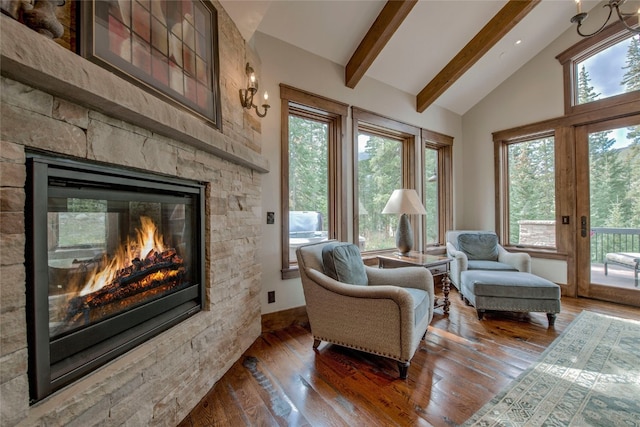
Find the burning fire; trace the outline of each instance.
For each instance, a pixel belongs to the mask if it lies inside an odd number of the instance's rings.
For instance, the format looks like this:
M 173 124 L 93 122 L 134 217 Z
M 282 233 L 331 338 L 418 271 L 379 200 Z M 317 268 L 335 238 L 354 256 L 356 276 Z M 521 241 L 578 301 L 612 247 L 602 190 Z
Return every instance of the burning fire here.
M 112 259 L 105 254 L 101 264 L 107 266 L 98 272 L 99 267 L 94 270 L 89 276 L 84 287 L 79 294 L 81 296 L 87 295 L 101 289 L 114 281 L 117 277 L 119 272 L 133 265 L 136 260 L 146 259 L 156 253 L 161 253 L 165 251 L 165 247 L 162 236 L 158 234 L 157 227 L 149 217 L 141 216 L 141 228 L 136 230 L 137 237 L 135 240 L 127 239 L 126 245 L 121 245 Z

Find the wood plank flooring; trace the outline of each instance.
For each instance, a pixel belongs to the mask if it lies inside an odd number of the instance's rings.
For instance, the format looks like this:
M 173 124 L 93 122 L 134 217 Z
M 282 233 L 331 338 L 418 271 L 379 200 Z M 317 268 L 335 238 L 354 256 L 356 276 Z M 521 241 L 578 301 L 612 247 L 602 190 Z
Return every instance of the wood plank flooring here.
M 478 321 L 474 309 L 461 301 L 457 292 L 453 289 L 451 312 L 447 318 L 438 308 L 427 335 L 414 356 L 406 380 L 398 379 L 397 363 L 383 358 L 325 343 L 316 352 L 312 348 L 312 337 L 307 329 L 297 326 L 262 334 L 184 420 L 179 426 L 454 426 L 462 423 L 536 360 L 548 345 L 563 332 L 575 317 L 583 310 L 640 320 L 640 308 L 631 307 L 592 300 L 562 297 L 562 309 L 553 328 L 548 329 L 546 315 L 542 313 L 487 313 L 483 321 Z

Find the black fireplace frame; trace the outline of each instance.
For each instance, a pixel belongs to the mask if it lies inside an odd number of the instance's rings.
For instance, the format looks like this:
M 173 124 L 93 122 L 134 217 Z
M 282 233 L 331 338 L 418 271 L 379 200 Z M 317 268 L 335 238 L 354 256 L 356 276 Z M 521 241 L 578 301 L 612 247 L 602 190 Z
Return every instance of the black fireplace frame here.
M 205 291 L 204 286 L 204 238 L 205 188 L 203 183 L 98 164 L 51 156 L 40 153 L 27 153 L 27 179 L 25 211 L 26 235 L 26 284 L 30 398 L 32 404 L 40 400 L 198 312 L 203 308 Z M 142 200 L 151 192 L 155 200 L 165 197 L 170 201 L 180 197 L 193 199 L 192 222 L 196 230 L 192 246 L 194 257 L 193 285 L 109 318 L 100 322 L 51 341 L 49 335 L 47 227 L 48 198 L 50 189 L 55 192 L 58 185 L 73 193 L 74 189 L 91 188 L 98 195 L 102 192 L 124 191 L 133 192 Z

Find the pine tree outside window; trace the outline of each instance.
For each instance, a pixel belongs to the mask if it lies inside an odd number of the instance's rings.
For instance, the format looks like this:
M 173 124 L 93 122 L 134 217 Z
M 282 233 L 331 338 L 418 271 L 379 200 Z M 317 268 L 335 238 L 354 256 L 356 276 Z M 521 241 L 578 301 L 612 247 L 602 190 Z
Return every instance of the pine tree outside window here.
M 620 25 L 616 24 L 609 27 L 594 37 L 583 39 L 556 57 L 564 69 L 565 115 L 569 116 L 575 114 L 590 112 L 599 112 L 607 108 L 631 102 L 638 99 L 640 88 L 640 35 L 631 33 Z
M 281 210 L 282 232 L 281 236 L 282 258 L 282 278 L 286 279 L 300 276 L 297 268 L 296 249 L 301 245 L 333 239 L 347 241 L 346 194 L 344 190 L 346 183 L 345 147 L 343 137 L 345 133 L 348 108 L 345 104 L 281 84 L 280 89 L 282 122 L 281 157 L 282 170 L 281 189 Z
M 554 248 L 556 239 L 555 224 L 555 161 L 554 135 L 549 135 L 506 145 L 508 178 L 507 183 L 508 207 L 508 244 L 519 246 L 541 247 Z
M 640 90 L 640 35 L 634 35 L 614 43 L 602 50 L 586 58 L 575 61 L 574 68 L 574 81 L 576 85 L 575 92 L 576 96 L 575 104 L 579 105 L 634 91 Z

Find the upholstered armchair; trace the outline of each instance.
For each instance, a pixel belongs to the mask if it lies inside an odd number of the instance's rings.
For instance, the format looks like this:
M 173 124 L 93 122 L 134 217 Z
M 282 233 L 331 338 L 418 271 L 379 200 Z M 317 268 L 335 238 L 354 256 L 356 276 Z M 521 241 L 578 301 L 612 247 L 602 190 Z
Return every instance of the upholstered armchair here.
M 410 362 L 433 317 L 434 294 L 433 279 L 429 271 L 421 267 L 409 267 L 393 269 L 383 269 L 365 266 L 357 246 L 332 240 L 299 247 L 296 251 L 310 325 L 314 341 L 314 350 L 323 341 L 397 360 L 401 378 L 406 378 Z
M 531 273 L 531 260 L 528 253 L 515 253 L 509 252 L 500 245 L 496 233 L 490 231 L 456 230 L 446 232 L 446 246 L 448 256 L 453 259 L 450 265 L 451 271 L 450 278 L 455 287 L 460 290 L 462 272 L 468 270 L 511 271 Z

